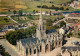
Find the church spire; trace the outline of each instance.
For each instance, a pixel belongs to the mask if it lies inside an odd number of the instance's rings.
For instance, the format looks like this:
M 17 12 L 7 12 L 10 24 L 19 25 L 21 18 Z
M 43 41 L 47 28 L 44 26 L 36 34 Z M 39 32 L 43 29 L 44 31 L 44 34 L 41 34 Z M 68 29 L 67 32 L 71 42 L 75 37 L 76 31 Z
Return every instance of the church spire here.
M 38 39 L 44 39 L 46 36 L 46 32 L 45 34 L 46 31 L 43 20 L 42 13 L 42 8 L 41 6 L 40 11 L 39 23 L 36 29 L 36 37 L 38 37 Z
M 41 4 L 40 13 L 39 24 L 43 24 L 42 12 L 42 2 Z

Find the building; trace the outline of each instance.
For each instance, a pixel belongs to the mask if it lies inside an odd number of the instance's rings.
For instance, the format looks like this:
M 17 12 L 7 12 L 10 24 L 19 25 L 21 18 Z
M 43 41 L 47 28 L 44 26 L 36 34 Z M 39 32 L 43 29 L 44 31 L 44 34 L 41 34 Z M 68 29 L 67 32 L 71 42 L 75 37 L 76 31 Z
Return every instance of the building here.
M 7 32 L 14 31 L 15 31 L 15 29 L 16 25 L 0 25 L 0 38 L 4 38 L 4 36 L 5 36 Z
M 67 56 L 65 55 L 70 56 L 80 56 L 80 46 L 76 47 L 78 46 L 71 46 L 67 47 L 63 47 L 61 48 L 62 50 L 61 54 L 63 55 L 61 56 Z
M 51 15 L 60 15 L 62 14 L 58 11 L 52 10 L 50 11 Z
M 34 56 L 39 56 L 40 53 L 44 53 L 43 54 L 47 52 L 49 52 L 53 50 L 58 47 L 61 47 L 62 46 L 63 36 L 63 35 L 58 33 L 57 31 L 53 32 L 48 32 L 46 35 L 46 30 L 42 17 L 42 9 L 41 9 L 39 21 L 39 25 L 38 23 L 36 30 L 36 34 L 35 35 L 31 37 L 26 39 L 22 39 L 18 41 L 17 42 L 17 48 L 22 55 L 23 56 L 31 56 L 36 55 Z
M 73 8 L 76 9 L 80 9 L 80 1 L 74 1 L 69 5 Z
M 78 13 L 72 13 L 70 14 L 69 14 L 67 18 L 74 19 L 80 19 L 80 14 Z

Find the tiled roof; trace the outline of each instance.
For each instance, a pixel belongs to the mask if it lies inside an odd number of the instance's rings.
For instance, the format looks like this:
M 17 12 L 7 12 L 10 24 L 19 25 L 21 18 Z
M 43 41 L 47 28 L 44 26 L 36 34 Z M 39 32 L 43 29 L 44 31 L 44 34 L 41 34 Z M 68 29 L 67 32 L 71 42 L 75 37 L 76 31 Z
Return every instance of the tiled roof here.
M 73 28 L 75 26 L 76 26 L 80 25 L 80 23 L 78 23 L 70 27 Z

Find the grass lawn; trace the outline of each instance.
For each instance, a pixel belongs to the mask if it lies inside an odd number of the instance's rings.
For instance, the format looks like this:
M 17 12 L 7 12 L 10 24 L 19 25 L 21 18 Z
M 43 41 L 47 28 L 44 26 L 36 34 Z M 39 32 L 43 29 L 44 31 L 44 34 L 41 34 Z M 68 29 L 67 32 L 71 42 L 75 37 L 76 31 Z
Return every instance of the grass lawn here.
M 7 17 L 2 17 L 1 15 L 0 20 L 0 25 L 6 25 L 11 24 L 15 24 L 12 20 Z

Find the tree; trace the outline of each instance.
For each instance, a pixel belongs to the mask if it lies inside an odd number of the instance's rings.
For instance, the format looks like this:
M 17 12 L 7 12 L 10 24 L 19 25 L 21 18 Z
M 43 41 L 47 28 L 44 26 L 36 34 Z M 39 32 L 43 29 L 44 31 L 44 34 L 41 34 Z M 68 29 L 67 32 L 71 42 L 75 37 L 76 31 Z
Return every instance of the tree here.
M 33 27 L 30 27 L 24 30 L 22 29 L 14 31 L 8 32 L 5 37 L 9 42 L 10 43 L 13 45 L 16 45 L 16 41 L 20 39 L 29 38 L 27 37 L 32 37 L 32 33 L 33 35 L 36 31 L 36 29 L 33 25 Z
M 50 17 L 51 15 L 51 10 L 50 12 Z
M 43 5 L 42 8 L 48 8 L 48 6 L 47 5 Z
M 21 10 L 19 10 L 19 16 L 22 16 L 23 15 L 23 11 Z
M 8 12 L 11 12 L 11 10 L 8 10 Z
M 66 8 L 66 10 L 69 10 L 69 8 Z
M 60 10 L 64 10 L 64 7 L 61 7 Z
M 59 7 L 57 7 L 53 8 L 57 11 L 59 10 Z
M 35 14 L 35 10 L 33 10 L 33 14 Z
M 14 16 L 17 12 L 15 9 L 13 12 Z
M 35 12 L 38 13 L 38 10 Z
M 41 8 L 41 6 L 36 6 L 39 8 Z
M 49 18 L 46 23 L 46 30 L 50 30 L 53 29 L 52 22 L 51 18 L 50 20 Z
M 72 35 L 71 31 L 68 35 L 67 33 L 67 37 L 70 38 L 71 35 L 72 37 Z
M 65 25 L 67 24 L 63 21 L 60 22 L 60 27 L 64 26 Z

